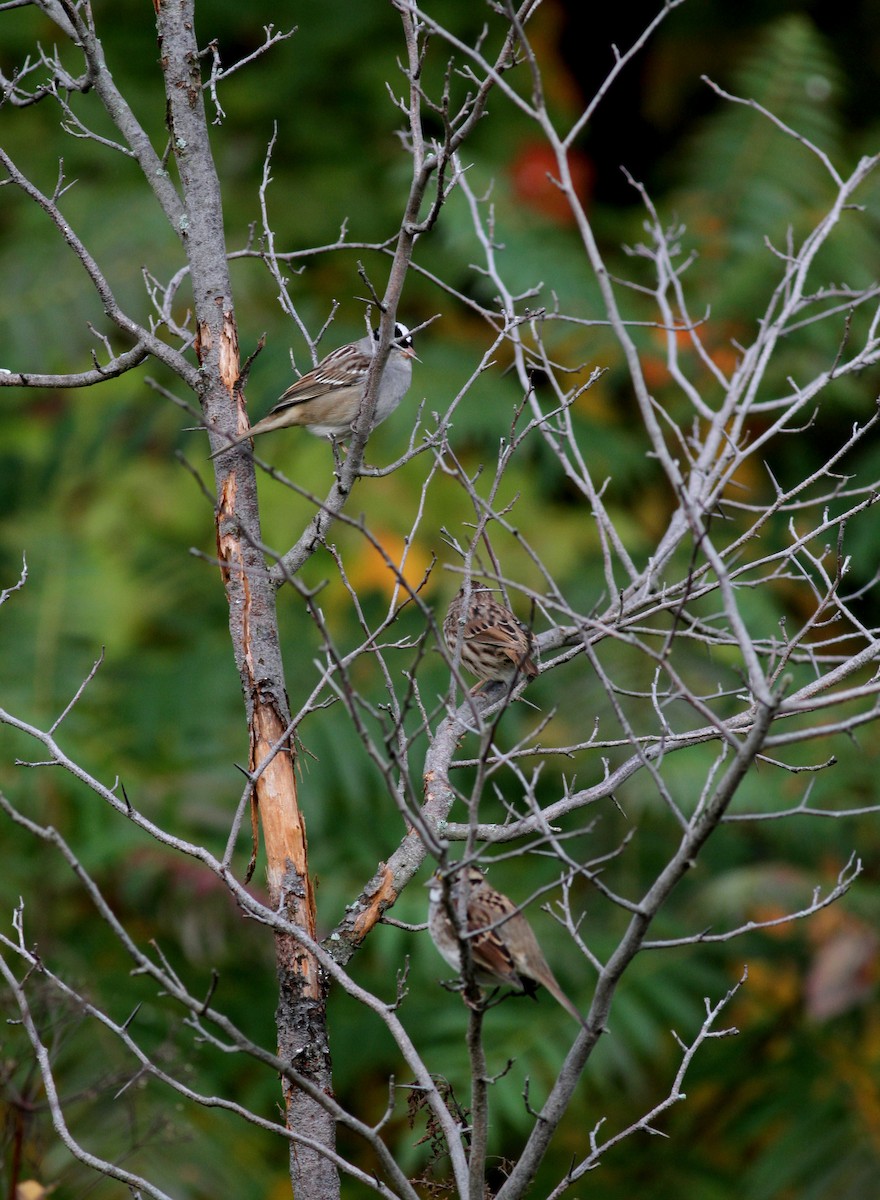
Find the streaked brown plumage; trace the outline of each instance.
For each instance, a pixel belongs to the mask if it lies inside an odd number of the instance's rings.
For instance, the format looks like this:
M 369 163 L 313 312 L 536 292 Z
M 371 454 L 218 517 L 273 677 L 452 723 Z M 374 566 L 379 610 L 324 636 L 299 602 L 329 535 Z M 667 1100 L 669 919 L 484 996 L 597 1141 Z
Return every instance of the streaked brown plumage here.
M 467 613 L 462 624 L 466 588 L 461 588 L 450 605 L 443 626 L 444 639 L 450 654 L 455 657 L 459 644 L 461 665 L 478 677 L 481 683 L 492 682 L 513 683 L 519 676 L 530 680 L 538 674 L 536 662 L 537 646 L 531 631 L 502 603 L 494 597 L 491 590 L 482 584 L 471 583 Z
M 466 910 L 467 928 L 460 932 L 467 937 L 476 983 L 482 987 L 506 986 L 533 996 L 538 985 L 543 985 L 564 1009 L 583 1025 L 584 1018 L 562 990 L 543 954 L 533 931 L 527 920 L 508 897 L 491 886 L 477 867 L 469 866 L 449 879 L 448 900 L 444 894 L 444 882 L 438 871 L 430 880 L 428 928 L 437 950 L 456 972 L 461 972 L 461 940 L 452 915 L 460 912 L 462 886 L 467 886 Z
M 294 382 L 265 417 L 253 425 L 243 434 L 209 456 L 214 458 L 263 433 L 292 426 L 302 426 L 315 435 L 336 438 L 348 437 L 363 397 L 368 374 L 378 337 L 377 331 L 357 342 L 346 344 L 331 352 L 313 369 Z M 397 407 L 410 386 L 414 353 L 411 336 L 406 326 L 397 322 L 387 361 L 380 380 L 373 417 L 373 428 L 385 420 Z

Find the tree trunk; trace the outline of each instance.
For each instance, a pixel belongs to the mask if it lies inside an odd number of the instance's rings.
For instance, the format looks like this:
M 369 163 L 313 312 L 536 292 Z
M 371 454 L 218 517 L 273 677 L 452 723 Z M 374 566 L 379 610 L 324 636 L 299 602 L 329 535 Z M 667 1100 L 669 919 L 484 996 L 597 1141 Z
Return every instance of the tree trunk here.
M 290 715 L 278 638 L 275 595 L 262 555 L 255 473 L 248 455 L 238 454 L 218 465 L 217 548 L 229 605 L 231 635 L 248 716 L 251 771 L 257 768 L 280 745 L 255 782 L 255 799 L 264 835 L 270 903 L 313 937 L 315 932 L 315 905 L 308 874 L 306 830 L 297 802 L 293 747 L 284 739 Z M 190 267 L 197 329 L 196 348 L 204 382 L 200 401 L 208 429 L 232 430 L 241 403 L 238 342 L 224 238 L 220 188 L 210 150 L 191 0 L 159 0 L 157 7 L 159 35 L 168 104 L 169 129 L 180 176 L 185 210 L 182 234 Z M 275 936 L 279 999 L 276 1013 L 279 1055 L 322 1093 L 331 1092 L 331 1067 L 326 1026 L 325 995 L 316 963 L 291 935 Z M 331 1161 L 316 1148 L 292 1142 L 290 1158 L 293 1189 L 298 1200 L 331 1200 L 340 1193 L 337 1170 Z M 323 1107 L 298 1087 L 284 1081 L 287 1129 L 332 1152 L 335 1144 L 335 1123 Z

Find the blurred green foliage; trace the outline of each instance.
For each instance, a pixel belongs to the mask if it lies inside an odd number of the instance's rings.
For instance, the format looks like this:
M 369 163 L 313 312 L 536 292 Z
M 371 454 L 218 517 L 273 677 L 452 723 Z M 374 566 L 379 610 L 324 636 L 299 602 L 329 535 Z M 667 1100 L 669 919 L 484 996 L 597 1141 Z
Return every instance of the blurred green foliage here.
M 0 705 L 37 725 L 56 719 L 102 652 L 96 676 L 60 730 L 63 748 L 109 785 L 118 777 L 139 809 L 173 831 L 221 851 L 242 785 L 232 762 L 246 758 L 245 732 L 218 573 L 199 556 L 213 554 L 212 508 L 176 455 L 206 475 L 205 438 L 143 381 L 147 373 L 174 390 L 168 374 L 155 365 L 85 392 L 0 392 L 0 587 L 14 583 L 26 555 L 29 581 L 0 612 Z M 703 1047 L 684 1086 L 689 1097 L 658 1122 L 670 1139 L 632 1137 L 575 1190 L 577 1195 L 824 1200 L 866 1197 L 880 1165 L 880 1025 L 866 1000 L 876 979 L 876 951 L 840 1009 L 808 1020 L 809 985 L 842 932 L 868 946 L 878 915 L 877 824 L 794 821 L 725 826 L 663 914 L 656 934 L 676 937 L 700 919 L 723 928 L 807 902 L 814 884 L 829 885 L 856 845 L 869 868 L 844 908 L 811 925 L 638 959 L 616 1001 L 611 1028 L 533 1194 L 546 1194 L 601 1119 L 610 1134 L 665 1094 L 681 1056 L 670 1030 L 690 1041 L 704 1017 L 703 996 L 718 999 L 750 964 L 750 979 L 722 1020 L 743 1032 Z M 268 207 L 280 248 L 332 242 L 345 220 L 352 240 L 384 239 L 395 231 L 409 170 L 384 81 L 400 86 L 398 21 L 391 5 L 328 2 L 287 12 L 297 35 L 220 87 L 226 118 L 214 131 L 231 250 L 246 244 L 267 144 L 278 123 Z M 802 236 L 831 196 L 818 160 L 748 109 L 705 100 L 695 123 L 672 65 L 694 86 L 694 32 L 712 27 L 706 4 L 693 4 L 670 20 L 624 87 L 665 117 L 668 139 L 653 198 L 701 255 L 687 276 L 696 314 L 711 308 L 718 358 L 747 336 L 777 277 L 763 241 Z M 166 855 L 64 774 L 12 765 L 43 756 L 21 735 L 0 727 L 0 785 L 19 807 L 67 836 L 141 945 L 155 939 L 196 992 L 219 973 L 218 1005 L 262 1045 L 273 1046 L 274 969 L 270 939 L 242 921 L 223 890 L 193 865 Z M 113 1096 L 133 1072 L 112 1039 L 45 991 L 39 1005 L 80 1133 L 178 1197 L 276 1198 L 289 1192 L 283 1144 L 231 1118 L 181 1105 L 153 1082 Z M 195 1088 L 232 1097 L 271 1119 L 280 1100 L 276 1080 L 239 1057 L 212 1054 L 137 977 L 60 859 L 4 820 L 0 922 L 25 896 L 24 929 L 45 960 L 123 1018 L 141 1004 L 132 1031 Z M 180 249 L 129 161 L 62 132 L 55 108 L 0 109 L 2 145 L 44 189 L 52 189 L 61 156 L 72 187 L 62 205 L 124 303 L 142 321 L 150 315 L 141 268 L 163 279 L 180 267 Z M 759 4 L 715 56 L 722 83 L 761 102 L 844 164 L 876 143 L 878 112 L 851 129 L 843 119 L 853 64 L 804 14 Z M 8 187 L 0 191 L 0 339 L 3 367 L 37 371 L 82 370 L 93 346 L 87 320 L 117 343 L 72 257 L 34 206 Z M 324 931 L 405 831 L 340 707 L 303 723 L 302 792 Z M 545 284 L 575 316 L 596 317 L 600 302 L 571 230 L 545 196 L 530 200 L 522 179 L 538 151 L 520 116 L 496 98 L 468 153 L 475 191 L 491 188 L 505 273 L 517 289 Z M 645 559 L 673 501 L 646 456 L 617 348 L 606 331 L 560 325 L 549 336 L 561 361 L 608 368 L 574 412 L 595 479 L 611 479 L 607 502 L 634 556 Z M 594 529 L 543 445 L 533 444 L 514 463 L 504 486 L 523 537 L 535 543 L 575 604 L 599 605 L 604 590 Z M 436 985 L 444 970 L 425 936 L 381 926 L 352 965 L 357 979 L 389 998 L 405 962 L 411 966 L 403 1019 L 465 1105 L 464 1008 Z M 524 1000 L 501 1005 L 487 1020 L 491 1069 L 516 1061 L 496 1090 L 492 1137 L 499 1170 L 518 1145 L 525 1080 L 534 1105 L 546 1094 L 572 1034 L 565 1015 L 544 996 L 523 1021 Z M 5 1139 L 23 1149 L 25 1171 L 69 1196 L 119 1194 L 75 1164 L 53 1136 L 21 1030 L 4 1027 Z M 412 401 L 443 412 L 488 344 L 484 328 L 415 273 L 404 297 L 409 323 L 443 314 L 422 339 Z M 629 852 L 608 867 L 612 885 L 634 897 L 665 861 L 678 828 L 646 781 L 634 781 L 571 852 L 591 857 L 638 828 Z M 405 1085 L 398 1054 L 380 1024 L 339 993 L 329 1001 L 338 1098 L 374 1120 L 385 1107 L 389 1074 Z M 259 416 L 290 379 L 289 345 L 302 363 L 303 347 L 281 314 L 270 278 L 253 260 L 233 265 L 242 352 L 269 336 L 250 378 L 250 406 Z M 164 102 L 149 9 L 126 2 L 96 13 L 111 69 L 159 148 L 164 144 Z M 290 290 L 313 330 L 340 301 L 332 344 L 356 335 L 361 320 L 359 258 L 381 288 L 386 260 L 357 250 L 309 259 Z M 520 398 L 500 359 L 459 407 L 452 440 L 468 468 L 493 460 Z M 576 661 L 529 689 L 541 711 L 560 706 L 545 740 L 581 741 L 600 715 L 606 737 L 617 727 L 598 684 Z M 815 428 L 777 449 L 780 473 L 800 471 L 873 409 L 876 380 L 835 384 Z M 468 266 L 479 254 L 462 200 L 455 196 L 417 256 L 420 266 L 489 301 L 492 291 Z M 351 507 L 399 555 L 425 469 L 418 458 L 392 477 L 361 483 Z M 864 285 L 880 257 L 875 186 L 816 265 L 817 279 Z M 616 247 L 643 237 L 639 207 L 602 203 L 612 159 L 588 130 L 582 151 L 596 229 L 621 274 L 634 268 Z M 868 738 L 860 748 L 834 743 L 839 765 L 814 779 L 813 804 L 876 800 L 876 750 Z M 564 33 L 576 6 L 547 3 L 540 29 L 560 118 L 579 102 L 579 80 Z M 443 527 L 462 537 L 471 514 L 459 490 L 439 482 L 412 552 L 415 579 L 434 553 L 449 562 Z M 252 7 L 216 1 L 199 12 L 201 40 L 216 38 L 225 63 L 252 52 L 264 37 Z M 302 606 L 289 590 L 281 599 L 282 635 L 294 710 L 312 685 L 316 639 Z M 266 456 L 318 495 L 330 479 L 329 448 L 295 431 L 267 443 Z M 388 575 L 360 534 L 339 525 L 332 536 L 373 614 L 387 597 Z M 340 646 L 357 644 L 352 611 L 329 556 L 318 553 L 306 568 Z M 35 8 L 4 11 L 0 63 L 6 75 L 54 31 Z M 772 383 L 809 375 L 833 357 L 841 331 L 822 324 L 800 331 Z M 309 503 L 261 479 L 265 541 L 285 549 L 309 514 Z M 755 810 L 804 795 L 802 777 L 756 769 L 736 802 Z M 550 920 L 534 918 L 566 989 L 586 1003 L 592 982 Z M 624 919 L 593 893 L 584 893 L 585 935 L 600 958 L 612 949 Z M 700 751 L 664 764 L 668 787 L 695 802 L 710 757 Z M 370 440 L 369 461 L 389 462 L 406 446 L 408 406 Z M 877 519 L 851 530 L 855 576 L 868 580 L 876 569 Z M 676 412 L 656 334 L 645 331 L 641 346 L 656 394 Z M 402 1161 L 416 1174 L 426 1155 L 400 1103 L 393 1128 Z M 601 763 L 547 761 L 539 795 L 555 798 L 565 774 L 593 777 Z M 508 575 L 535 587 L 541 580 L 515 540 L 496 539 Z M 479 7 L 443 0 L 432 8 L 466 37 L 484 18 Z M 646 668 L 618 646 L 600 647 L 617 674 L 644 689 Z M 551 869 L 537 859 L 526 887 L 514 864 L 497 870 L 496 883 L 520 897 Z M 433 701 L 447 685 L 438 657 L 430 655 L 417 668 L 424 695 Z M 761 627 L 777 625 L 791 598 L 769 593 L 754 600 Z M 689 668 L 733 686 L 733 664 L 693 656 Z M 394 911 L 402 921 L 422 921 L 425 897 L 412 887 Z M 507 712 L 502 731 L 511 744 L 532 726 L 530 709 Z M 862 481 L 880 477 L 876 446 L 848 466 Z M 77 103 L 82 119 L 110 137 L 95 97 Z M 437 571 L 428 594 L 441 612 L 455 585 Z M 364 1147 L 342 1137 L 341 1149 L 368 1168 Z M 419 634 L 417 613 L 403 613 L 399 633 Z M 411 651 L 388 655 L 397 670 L 411 667 Z M 441 55 L 428 65 L 434 83 L 446 64 Z

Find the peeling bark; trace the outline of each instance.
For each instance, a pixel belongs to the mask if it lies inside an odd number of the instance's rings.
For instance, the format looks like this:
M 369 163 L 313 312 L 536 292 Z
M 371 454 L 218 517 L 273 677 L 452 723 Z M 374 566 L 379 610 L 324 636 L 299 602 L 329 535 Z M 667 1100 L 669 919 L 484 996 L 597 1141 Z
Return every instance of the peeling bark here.
M 315 938 L 315 902 L 308 871 L 306 830 L 298 807 L 293 746 L 284 739 L 290 716 L 278 638 L 275 595 L 259 546 L 261 542 L 256 483 L 252 459 L 237 454 L 229 467 L 218 465 L 217 550 L 229 606 L 230 630 L 248 718 L 250 771 L 257 773 L 253 795 L 263 831 L 271 904 Z M 239 346 L 224 238 L 220 189 L 210 150 L 191 0 L 160 1 L 157 12 L 168 103 L 168 122 L 184 196 L 183 238 L 190 266 L 198 334 L 196 345 L 202 376 L 201 403 L 208 431 L 243 428 Z M 279 998 L 276 1014 L 279 1055 L 325 1094 L 331 1094 L 331 1066 L 326 1026 L 325 988 L 315 960 L 291 936 L 275 935 Z M 290 1159 L 293 1188 L 298 1200 L 331 1200 L 340 1193 L 337 1168 L 314 1146 L 292 1142 Z M 316 1101 L 286 1081 L 284 1095 L 288 1128 L 331 1152 L 335 1146 L 335 1121 Z

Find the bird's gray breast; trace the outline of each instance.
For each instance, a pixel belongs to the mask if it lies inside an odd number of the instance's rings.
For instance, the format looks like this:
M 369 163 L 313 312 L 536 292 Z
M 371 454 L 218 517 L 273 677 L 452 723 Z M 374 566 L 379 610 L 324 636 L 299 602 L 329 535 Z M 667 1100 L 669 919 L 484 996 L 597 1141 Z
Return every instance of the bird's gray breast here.
M 377 399 L 374 418 L 376 424 L 383 420 L 397 408 L 410 386 L 412 377 L 412 362 L 400 355 L 392 353 L 384 369 Z

